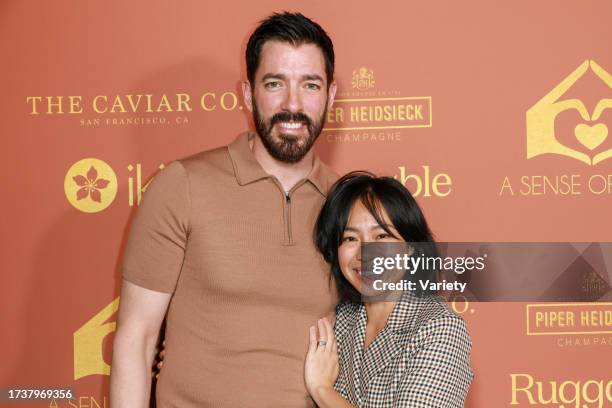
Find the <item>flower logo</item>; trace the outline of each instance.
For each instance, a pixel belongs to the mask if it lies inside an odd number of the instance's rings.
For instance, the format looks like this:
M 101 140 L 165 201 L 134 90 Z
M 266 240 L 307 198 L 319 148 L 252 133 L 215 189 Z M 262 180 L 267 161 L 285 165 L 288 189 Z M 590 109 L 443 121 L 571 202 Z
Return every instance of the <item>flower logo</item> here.
M 111 181 L 102 178 L 98 178 L 98 173 L 95 167 L 91 166 L 86 175 L 87 176 L 79 175 L 74 176 L 73 179 L 80 188 L 76 193 L 77 200 L 81 200 L 89 197 L 96 202 L 101 203 L 101 194 L 100 190 L 106 188 Z
M 117 179 L 115 173 L 109 165 L 101 160 L 93 158 L 87 158 L 79 161 L 72 165 L 65 176 L 64 185 L 65 194 L 68 200 L 74 207 L 83 212 L 92 213 L 101 211 L 108 207 L 113 201 L 117 192 Z

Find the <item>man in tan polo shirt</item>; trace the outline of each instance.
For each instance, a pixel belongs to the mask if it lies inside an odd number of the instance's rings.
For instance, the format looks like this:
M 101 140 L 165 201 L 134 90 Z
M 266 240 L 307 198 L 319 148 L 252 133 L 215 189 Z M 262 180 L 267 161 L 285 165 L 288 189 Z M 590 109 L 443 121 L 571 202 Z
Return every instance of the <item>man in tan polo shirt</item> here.
M 319 25 L 297 13 L 276 14 L 263 21 L 249 39 L 246 54 L 248 80 L 243 83 L 244 104 L 253 112 L 257 132 L 241 134 L 232 144 L 173 162 L 152 181 L 133 222 L 125 252 L 120 310 L 114 343 L 111 376 L 111 407 L 148 407 L 154 350 L 162 321 L 167 312 L 166 353 L 157 388 L 157 407 L 304 407 L 312 405 L 303 381 L 303 360 L 307 351 L 308 328 L 318 319 L 333 312 L 336 298 L 326 265 L 316 251 L 311 237 L 314 221 L 335 175 L 315 156 L 312 146 L 322 129 L 327 109 L 332 105 L 337 86 L 333 80 L 334 56 L 331 40 Z

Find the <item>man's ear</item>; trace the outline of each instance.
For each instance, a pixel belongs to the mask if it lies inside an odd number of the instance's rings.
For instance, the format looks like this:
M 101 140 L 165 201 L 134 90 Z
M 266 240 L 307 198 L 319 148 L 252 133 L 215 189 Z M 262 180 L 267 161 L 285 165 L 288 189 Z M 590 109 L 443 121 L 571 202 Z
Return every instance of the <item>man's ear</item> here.
M 335 100 L 335 96 L 337 91 L 337 84 L 335 80 L 330 84 L 328 91 L 328 102 L 327 100 L 328 109 L 331 109 Z
M 250 112 L 254 111 L 253 110 L 253 102 L 252 100 L 253 94 L 250 82 L 246 80 L 242 82 L 242 87 L 243 97 L 245 105 Z

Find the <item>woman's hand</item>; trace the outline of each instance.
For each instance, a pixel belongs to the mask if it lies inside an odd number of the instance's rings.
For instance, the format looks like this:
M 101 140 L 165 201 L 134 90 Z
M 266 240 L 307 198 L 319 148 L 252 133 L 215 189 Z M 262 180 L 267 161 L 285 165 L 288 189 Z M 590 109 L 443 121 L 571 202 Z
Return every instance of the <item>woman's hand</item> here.
M 159 349 L 156 349 L 155 358 L 154 364 L 152 372 L 152 375 L 156 380 L 159 379 L 159 375 L 161 371 L 163 365 L 164 355 L 165 357 L 166 345 L 165 340 L 163 340 L 162 344 L 162 348 L 160 352 Z
M 337 378 L 339 371 L 337 344 L 332 326 L 327 318 L 322 318 L 317 323 L 317 328 L 311 325 L 309 336 L 310 338 L 308 351 L 305 362 L 305 376 L 306 388 L 313 398 L 317 401 L 317 395 L 322 391 L 326 389 L 332 389 Z

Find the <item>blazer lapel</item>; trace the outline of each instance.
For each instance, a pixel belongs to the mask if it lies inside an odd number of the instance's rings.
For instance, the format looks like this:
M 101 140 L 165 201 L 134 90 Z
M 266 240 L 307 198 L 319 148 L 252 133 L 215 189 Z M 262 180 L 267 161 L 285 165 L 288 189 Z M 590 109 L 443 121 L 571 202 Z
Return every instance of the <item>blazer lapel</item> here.
M 378 373 L 391 363 L 392 360 L 401 352 L 401 348 L 395 340 L 395 335 L 387 326 L 376 338 L 370 345 L 364 354 L 362 369 L 363 384 L 367 386 Z
M 420 304 L 419 299 L 408 298 L 404 298 L 396 304 L 396 305 L 388 320 L 387 324 L 368 348 L 364 354 L 362 367 L 363 379 L 363 383 L 366 387 L 374 377 L 395 359 L 400 357 L 401 353 L 408 347 L 411 338 L 414 333 L 412 329 L 414 325 L 415 320 Z

